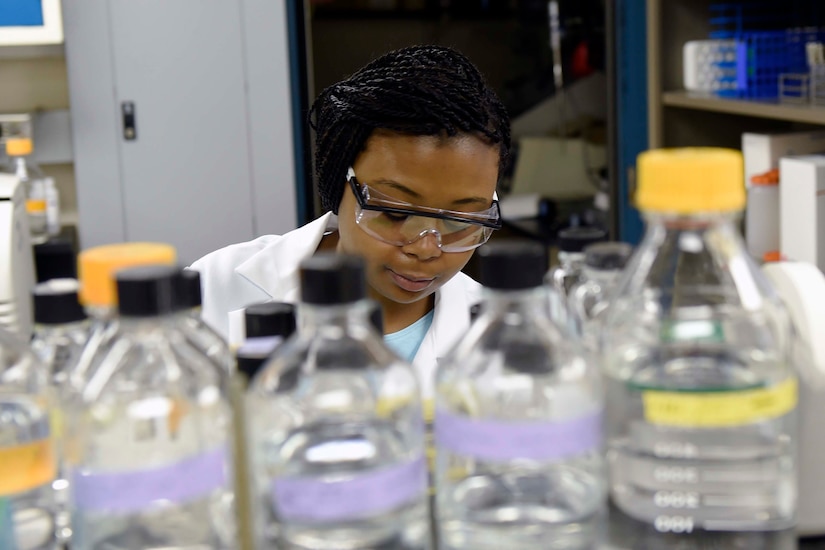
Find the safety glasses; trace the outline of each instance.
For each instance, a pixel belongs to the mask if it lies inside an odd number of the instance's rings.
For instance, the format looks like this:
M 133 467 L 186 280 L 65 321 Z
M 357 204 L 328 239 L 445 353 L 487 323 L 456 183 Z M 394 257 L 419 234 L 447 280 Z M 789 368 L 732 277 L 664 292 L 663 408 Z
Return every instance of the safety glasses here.
M 478 212 L 464 212 L 438 209 L 419 206 L 398 200 L 357 181 L 353 169 L 349 168 L 347 178 L 357 201 L 356 222 L 359 227 L 373 237 L 386 243 L 398 246 L 404 246 L 432 234 L 442 252 L 465 252 L 476 248 L 487 242 L 494 230 L 499 229 L 502 225 L 498 201 L 493 200 L 490 209 Z

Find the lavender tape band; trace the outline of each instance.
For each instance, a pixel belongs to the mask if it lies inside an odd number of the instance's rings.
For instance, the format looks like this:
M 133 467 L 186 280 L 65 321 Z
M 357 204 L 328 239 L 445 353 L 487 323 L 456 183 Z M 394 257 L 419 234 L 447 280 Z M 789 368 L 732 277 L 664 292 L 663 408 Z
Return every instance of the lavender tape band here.
M 495 461 L 507 461 L 517 459 L 548 461 L 563 459 L 597 449 L 602 445 L 602 411 L 559 422 L 511 422 L 473 418 L 458 415 L 439 409 L 436 413 L 434 429 L 436 446 L 456 454 L 477 459 Z
M 298 521 L 338 521 L 358 519 L 395 509 L 423 497 L 427 489 L 427 475 L 425 459 L 420 457 L 414 460 L 361 475 L 334 481 L 327 481 L 311 478 L 281 478 L 274 481 L 272 491 L 273 504 L 280 519 Z
M 172 465 L 153 469 L 98 473 L 73 472 L 70 480 L 72 497 L 75 507 L 83 511 L 101 512 L 131 513 L 141 511 L 156 504 L 160 501 L 175 503 L 184 503 L 192 501 L 226 485 L 227 475 L 226 450 L 222 448 L 183 460 Z

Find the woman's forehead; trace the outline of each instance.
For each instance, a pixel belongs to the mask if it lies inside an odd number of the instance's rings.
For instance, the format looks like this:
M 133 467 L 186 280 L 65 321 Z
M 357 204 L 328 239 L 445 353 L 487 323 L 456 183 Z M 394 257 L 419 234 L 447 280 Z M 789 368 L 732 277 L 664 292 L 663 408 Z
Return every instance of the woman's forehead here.
M 473 135 L 463 134 L 447 138 L 440 136 L 412 136 L 394 133 L 375 132 L 368 140 L 366 147 L 357 159 L 353 167 L 357 178 L 363 183 L 378 187 L 383 191 L 394 188 L 401 192 L 409 191 L 425 198 L 453 201 L 474 197 L 492 197 L 498 178 L 499 151 L 497 146 L 489 144 Z

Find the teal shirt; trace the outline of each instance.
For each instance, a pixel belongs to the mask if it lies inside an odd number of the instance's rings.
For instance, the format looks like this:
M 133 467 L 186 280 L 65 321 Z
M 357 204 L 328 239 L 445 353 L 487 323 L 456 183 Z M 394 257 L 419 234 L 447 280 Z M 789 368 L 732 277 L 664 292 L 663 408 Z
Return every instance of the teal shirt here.
M 408 362 L 412 362 L 422 342 L 432 323 L 434 316 L 434 310 L 432 310 L 416 322 L 401 330 L 384 336 L 385 343 L 398 355 Z

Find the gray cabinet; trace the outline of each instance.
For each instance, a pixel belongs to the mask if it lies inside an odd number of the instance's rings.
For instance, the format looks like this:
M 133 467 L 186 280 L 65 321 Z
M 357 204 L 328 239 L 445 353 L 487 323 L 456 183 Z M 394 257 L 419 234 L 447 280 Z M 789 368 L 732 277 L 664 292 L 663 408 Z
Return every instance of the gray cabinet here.
M 188 263 L 214 249 L 263 234 L 287 232 L 297 226 L 295 154 L 286 9 L 283 0 L 88 0 L 63 2 L 81 244 L 83 248 L 111 242 L 148 240 L 169 242 L 177 247 L 182 263 Z

